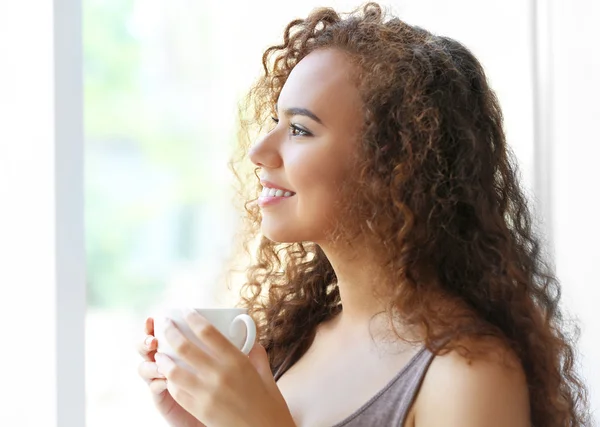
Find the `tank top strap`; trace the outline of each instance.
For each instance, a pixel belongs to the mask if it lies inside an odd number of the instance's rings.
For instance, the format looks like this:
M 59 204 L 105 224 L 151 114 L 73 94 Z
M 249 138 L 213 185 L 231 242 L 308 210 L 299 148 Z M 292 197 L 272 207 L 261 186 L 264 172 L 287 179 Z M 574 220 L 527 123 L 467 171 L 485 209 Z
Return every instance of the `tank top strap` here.
M 364 427 L 376 425 L 387 426 L 402 426 L 417 395 L 429 367 L 434 357 L 433 353 L 423 346 L 389 383 L 365 404 L 350 416 L 332 427 Z

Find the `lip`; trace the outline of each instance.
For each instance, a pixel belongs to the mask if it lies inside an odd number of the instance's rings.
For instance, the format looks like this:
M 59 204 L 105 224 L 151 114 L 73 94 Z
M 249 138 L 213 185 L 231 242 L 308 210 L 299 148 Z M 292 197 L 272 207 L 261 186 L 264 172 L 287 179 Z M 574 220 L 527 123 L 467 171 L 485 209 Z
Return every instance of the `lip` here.
M 261 179 L 260 182 L 263 187 L 266 187 L 287 192 L 293 193 L 292 196 L 287 197 L 267 196 L 259 196 L 257 201 L 258 205 L 262 208 L 280 203 L 289 198 L 294 197 L 296 193 L 284 187 L 278 185 L 270 181 Z
M 268 196 L 266 197 L 261 197 L 257 200 L 258 206 L 262 208 L 280 203 L 295 196 L 285 197 Z
M 263 187 L 266 187 L 290 192 L 295 194 L 295 192 L 291 190 L 284 187 L 278 185 L 270 181 L 261 179 L 260 182 Z

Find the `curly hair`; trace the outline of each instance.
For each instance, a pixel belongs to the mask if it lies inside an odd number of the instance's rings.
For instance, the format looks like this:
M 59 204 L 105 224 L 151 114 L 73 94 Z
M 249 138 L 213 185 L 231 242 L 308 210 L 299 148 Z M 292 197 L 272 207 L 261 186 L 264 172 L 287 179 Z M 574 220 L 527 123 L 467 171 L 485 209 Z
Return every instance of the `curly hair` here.
M 544 258 L 513 155 L 506 143 L 501 109 L 479 62 L 467 48 L 451 38 L 439 36 L 390 16 L 377 3 L 368 3 L 343 17 L 331 8 L 317 8 L 306 18 L 288 23 L 281 44 L 267 48 L 262 57 L 264 73 L 254 84 L 240 109 L 240 134 L 237 155 L 230 163 L 243 192 L 246 226 L 244 248 L 252 258 L 243 287 L 241 303 L 257 321 L 261 344 L 266 348 L 273 372 L 298 360 L 312 343 L 318 325 L 342 310 L 336 274 L 321 248 L 313 242 L 276 243 L 260 234 L 261 214 L 256 202 L 261 189 L 254 166 L 243 163 L 251 143 L 266 125 L 288 76 L 297 63 L 316 49 L 335 49 L 345 54 L 354 66 L 356 83 L 363 103 L 364 121 L 354 176 L 342 191 L 341 219 L 331 238 L 350 242 L 359 234 L 378 242 L 389 283 L 389 312 L 402 313 L 404 322 L 422 330 L 426 347 L 437 354 L 455 349 L 469 352 L 459 343 L 472 338 L 498 337 L 519 357 L 528 381 L 533 426 L 588 426 L 587 392 L 575 369 L 577 331 L 559 309 L 560 286 Z M 448 345 L 436 346 L 442 340 Z

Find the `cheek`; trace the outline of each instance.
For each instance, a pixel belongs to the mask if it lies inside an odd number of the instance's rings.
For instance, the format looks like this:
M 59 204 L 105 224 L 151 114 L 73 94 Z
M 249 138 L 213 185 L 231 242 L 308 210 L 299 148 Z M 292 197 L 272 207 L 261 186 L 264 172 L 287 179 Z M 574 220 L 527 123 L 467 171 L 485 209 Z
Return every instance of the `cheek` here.
M 345 163 L 346 153 L 340 153 L 332 149 L 307 149 L 292 154 L 291 152 L 285 163 L 285 172 L 290 182 L 294 187 L 297 192 L 321 189 L 332 189 L 336 187 L 338 183 L 343 181 L 347 173 L 344 169 Z M 327 144 L 327 142 L 320 142 L 320 144 Z
M 299 168 L 294 175 L 296 179 L 293 183 L 298 194 L 297 204 L 298 214 L 307 219 L 312 218 L 311 222 L 318 217 L 320 217 L 334 209 L 337 198 L 339 198 L 339 190 L 340 184 L 346 178 L 346 174 L 342 171 L 335 167 L 336 165 L 330 162 L 323 164 L 319 164 L 318 167 L 304 168 Z
M 283 155 L 285 175 L 289 183 L 297 194 L 297 200 L 295 205 L 296 215 L 301 222 L 308 221 L 314 223 L 317 218 L 323 218 L 325 214 L 329 217 L 336 208 L 336 202 L 339 197 L 339 189 L 342 184 L 347 181 L 351 172 L 350 167 L 351 144 L 348 136 L 343 135 L 332 138 L 320 138 L 296 144 L 287 145 Z

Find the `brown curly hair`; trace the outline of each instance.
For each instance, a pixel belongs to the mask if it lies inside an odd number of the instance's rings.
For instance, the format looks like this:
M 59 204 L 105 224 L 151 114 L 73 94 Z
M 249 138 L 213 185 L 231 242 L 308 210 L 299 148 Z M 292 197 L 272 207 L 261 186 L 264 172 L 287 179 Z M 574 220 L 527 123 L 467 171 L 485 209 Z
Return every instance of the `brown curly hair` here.
M 278 97 L 293 67 L 313 50 L 328 48 L 344 52 L 355 67 L 355 78 L 363 103 L 364 121 L 355 174 L 343 192 L 340 217 L 352 220 L 342 221 L 330 237 L 350 243 L 356 235 L 366 236 L 379 245 L 389 283 L 389 312 L 402 313 L 404 323 L 421 329 L 425 346 L 437 353 L 458 349 L 465 338 L 498 337 L 519 357 L 528 381 L 533 426 L 588 426 L 586 389 L 575 371 L 576 328 L 570 329 L 559 307 L 560 286 L 544 259 L 527 201 L 519 185 L 517 167 L 503 131 L 503 117 L 495 94 L 489 87 L 482 66 L 467 48 L 450 38 L 438 36 L 386 14 L 377 3 L 369 3 L 342 17 L 331 8 L 317 8 L 305 19 L 293 20 L 285 30 L 282 44 L 267 48 L 262 59 L 264 70 L 241 107 L 239 149 L 230 166 L 240 181 L 248 225 L 243 248 L 253 257 L 242 291 L 241 305 L 247 307 L 259 325 L 261 343 L 267 350 L 273 372 L 298 360 L 311 344 L 318 325 L 341 311 L 335 272 L 320 247 L 312 242 L 276 243 L 260 235 L 261 214 L 256 202 L 261 189 L 256 168 L 247 164 L 248 149 L 274 112 Z M 447 343 L 442 349 L 434 344 L 442 340 Z

